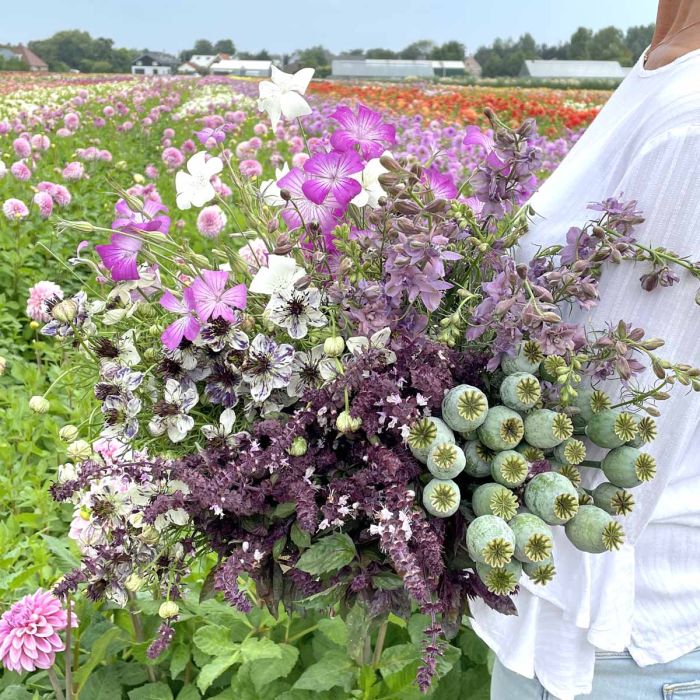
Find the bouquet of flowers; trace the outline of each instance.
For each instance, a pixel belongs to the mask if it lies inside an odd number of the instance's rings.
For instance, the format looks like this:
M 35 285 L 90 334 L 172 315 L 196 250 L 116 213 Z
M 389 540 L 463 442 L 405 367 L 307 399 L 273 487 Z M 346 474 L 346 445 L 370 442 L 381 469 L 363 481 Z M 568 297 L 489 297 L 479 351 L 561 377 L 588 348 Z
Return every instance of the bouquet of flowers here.
M 100 407 L 79 426 L 63 428 L 71 461 L 61 466 L 53 497 L 76 504 L 70 533 L 82 549 L 82 564 L 56 586 L 60 595 L 85 585 L 88 597 L 123 604 L 140 589 L 163 599 L 163 625 L 149 652 L 155 658 L 167 647 L 187 576 L 195 561 L 216 555 L 204 594 L 220 591 L 229 603 L 245 611 L 255 604 L 361 612 L 370 625 L 417 607 L 429 616 L 417 684 L 428 689 L 446 639 L 455 633 L 474 596 L 509 614 L 521 575 L 545 586 L 555 574 L 552 529 L 562 525 L 571 543 L 587 553 L 619 548 L 624 536 L 621 518 L 635 506 L 631 489 L 654 477 L 656 463 L 644 445 L 655 438 L 657 406 L 676 382 L 700 390 L 700 370 L 656 355 L 663 341 L 625 323 L 594 329 L 573 321 L 576 310 L 595 306 L 604 265 L 647 262 L 644 288 L 674 283 L 676 267 L 698 276 L 698 266 L 682 257 L 637 243 L 633 228 L 643 220 L 634 203 L 611 199 L 591 206 L 591 220 L 562 234 L 567 244 L 542 251 L 525 263 L 514 256 L 533 212 L 527 202 L 536 185 L 539 160 L 533 121 L 511 129 L 489 112 L 490 131 L 469 127 L 463 138 L 481 149 L 482 157 L 470 180 L 458 186 L 433 163 L 393 158 L 394 127 L 363 104 L 337 107 L 329 140 L 314 138 L 305 157 L 264 183 L 234 170 L 223 116 L 206 117 L 197 135 L 202 147 L 176 176 L 177 208 L 201 208 L 196 225 L 205 238 L 196 244 L 172 230 L 168 209 L 156 192 L 121 191 L 111 229 L 94 223 L 59 221 L 59 226 L 90 234 L 97 256 L 88 255 L 84 241 L 70 264 L 90 267 L 96 278 L 73 298 L 45 300 L 45 332 L 74 350 L 72 372 L 92 384 Z M 273 69 L 273 79 L 260 84 L 260 105 L 272 119 L 299 119 L 310 111 L 303 97 L 311 72 L 290 76 Z M 595 460 L 586 451 L 592 446 L 605 449 Z M 218 195 L 225 181 L 233 198 Z M 601 476 L 581 480 L 584 468 Z

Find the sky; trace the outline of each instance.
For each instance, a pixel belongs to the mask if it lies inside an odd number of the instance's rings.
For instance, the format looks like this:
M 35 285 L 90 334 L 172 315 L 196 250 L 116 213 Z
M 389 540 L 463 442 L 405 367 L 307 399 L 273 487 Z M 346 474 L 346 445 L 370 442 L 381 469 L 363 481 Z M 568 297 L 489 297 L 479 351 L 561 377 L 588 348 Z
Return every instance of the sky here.
M 191 47 L 197 38 L 219 39 L 230 38 L 239 50 L 256 51 L 265 48 L 272 53 L 290 53 L 296 49 L 321 44 L 334 52 L 356 48 L 382 47 L 397 50 L 418 39 L 430 39 L 438 43 L 454 39 L 464 43 L 471 52 L 498 37 L 515 37 L 529 31 L 538 42 L 554 44 L 567 39 L 581 25 L 597 29 L 611 24 L 625 29 L 629 26 L 652 23 L 655 19 L 657 0 L 500 0 L 496 3 L 482 0 L 26 0 L 0 0 L 0 43 L 16 43 L 45 38 L 62 29 L 87 30 L 91 35 L 112 38 L 117 46 L 176 52 Z

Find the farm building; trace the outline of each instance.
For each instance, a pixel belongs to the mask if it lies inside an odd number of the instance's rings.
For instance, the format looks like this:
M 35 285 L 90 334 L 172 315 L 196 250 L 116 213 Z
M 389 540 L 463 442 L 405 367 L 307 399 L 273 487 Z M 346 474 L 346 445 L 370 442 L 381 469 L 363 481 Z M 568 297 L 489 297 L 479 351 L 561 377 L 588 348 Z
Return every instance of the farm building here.
M 411 77 L 431 78 L 435 76 L 432 61 L 428 60 L 366 59 L 333 59 L 332 64 L 332 76 L 340 78 L 378 78 L 397 79 Z
M 188 61 L 180 65 L 177 70 L 178 74 L 185 75 L 199 75 L 200 71 L 198 67 L 191 62 Z
M 149 51 L 139 56 L 132 62 L 131 73 L 137 75 L 168 75 L 173 73 L 176 69 L 179 63 L 178 59 L 174 56 L 163 52 Z
M 272 61 L 268 60 L 254 60 L 224 59 L 212 64 L 210 68 L 210 73 L 214 75 L 229 75 L 253 77 L 269 77 L 271 72 Z
M 439 77 L 458 76 L 465 76 L 466 72 L 464 61 L 452 60 L 434 60 L 431 61 L 434 73 L 434 75 Z
M 29 66 L 29 70 L 33 72 L 42 71 L 48 71 L 48 65 L 38 56 L 27 47 L 20 43 L 18 46 L 0 46 L 0 56 L 7 60 L 19 60 Z
M 545 79 L 573 78 L 586 79 L 623 79 L 628 71 L 616 61 L 578 60 L 525 60 L 520 73 L 520 77 L 529 77 Z
M 477 60 L 472 56 L 467 56 L 464 61 L 467 74 L 475 78 L 481 78 L 482 74 L 482 70 L 481 66 Z

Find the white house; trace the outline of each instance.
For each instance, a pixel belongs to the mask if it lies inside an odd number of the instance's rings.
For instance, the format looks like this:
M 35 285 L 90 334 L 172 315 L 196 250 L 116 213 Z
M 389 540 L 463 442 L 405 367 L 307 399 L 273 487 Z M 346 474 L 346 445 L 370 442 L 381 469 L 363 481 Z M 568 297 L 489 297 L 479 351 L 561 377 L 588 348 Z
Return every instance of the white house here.
M 199 71 L 197 67 L 191 62 L 185 62 L 179 66 L 177 70 L 178 74 L 187 75 L 199 75 Z
M 173 73 L 176 69 L 179 63 L 178 59 L 175 56 L 162 52 L 149 51 L 136 58 L 132 63 L 131 70 L 132 74 L 152 76 L 155 75 L 168 75 Z
M 212 64 L 210 68 L 210 73 L 214 75 L 229 75 L 253 77 L 269 77 L 271 72 L 272 61 L 268 60 L 251 60 L 229 59 L 223 59 Z
M 203 72 L 208 72 L 213 63 L 217 62 L 223 59 L 228 58 L 227 54 L 204 55 L 194 54 L 188 61 L 197 69 Z
M 567 78 L 590 79 L 623 79 L 628 71 L 617 61 L 585 60 L 539 60 L 525 60 L 520 73 L 520 77 L 530 77 L 544 79 Z

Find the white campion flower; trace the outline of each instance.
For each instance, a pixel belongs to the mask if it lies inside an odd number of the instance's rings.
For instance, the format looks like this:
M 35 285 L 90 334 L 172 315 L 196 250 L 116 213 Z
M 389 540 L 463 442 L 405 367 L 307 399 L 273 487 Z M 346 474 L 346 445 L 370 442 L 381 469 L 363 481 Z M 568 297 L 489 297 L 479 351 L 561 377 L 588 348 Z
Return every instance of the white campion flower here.
M 271 69 L 271 80 L 262 81 L 259 85 L 259 91 L 258 110 L 267 112 L 274 129 L 281 115 L 288 119 L 294 119 L 301 116 L 311 114 L 312 110 L 302 96 L 306 91 L 314 73 L 314 68 L 303 68 L 292 75 L 283 72 L 273 65 Z
M 293 258 L 269 254 L 266 266 L 260 268 L 251 282 L 248 290 L 252 293 L 270 295 L 279 294 L 293 290 L 295 282 L 305 275 L 305 270 L 297 264 Z
M 223 170 L 223 162 L 220 157 L 215 156 L 208 159 L 206 151 L 201 151 L 192 156 L 187 163 L 187 171 L 179 171 L 176 175 L 175 183 L 177 195 L 176 202 L 179 209 L 184 210 L 188 209 L 192 206 L 201 207 L 215 197 L 216 192 L 211 182 L 212 177 Z
M 362 190 L 351 200 L 351 204 L 360 207 L 368 206 L 373 209 L 378 207 L 378 202 L 379 198 L 387 194 L 379 182 L 379 176 L 389 171 L 380 163 L 380 158 L 376 158 L 368 161 L 363 170 L 350 176 L 358 181 L 362 185 Z M 387 150 L 383 155 L 391 155 Z
M 275 178 L 263 181 L 260 186 L 260 192 L 265 205 L 276 207 L 282 207 L 287 203 L 281 197 L 281 190 L 277 184 L 282 177 L 289 173 L 290 169 L 287 163 L 284 163 L 282 168 L 275 168 Z

